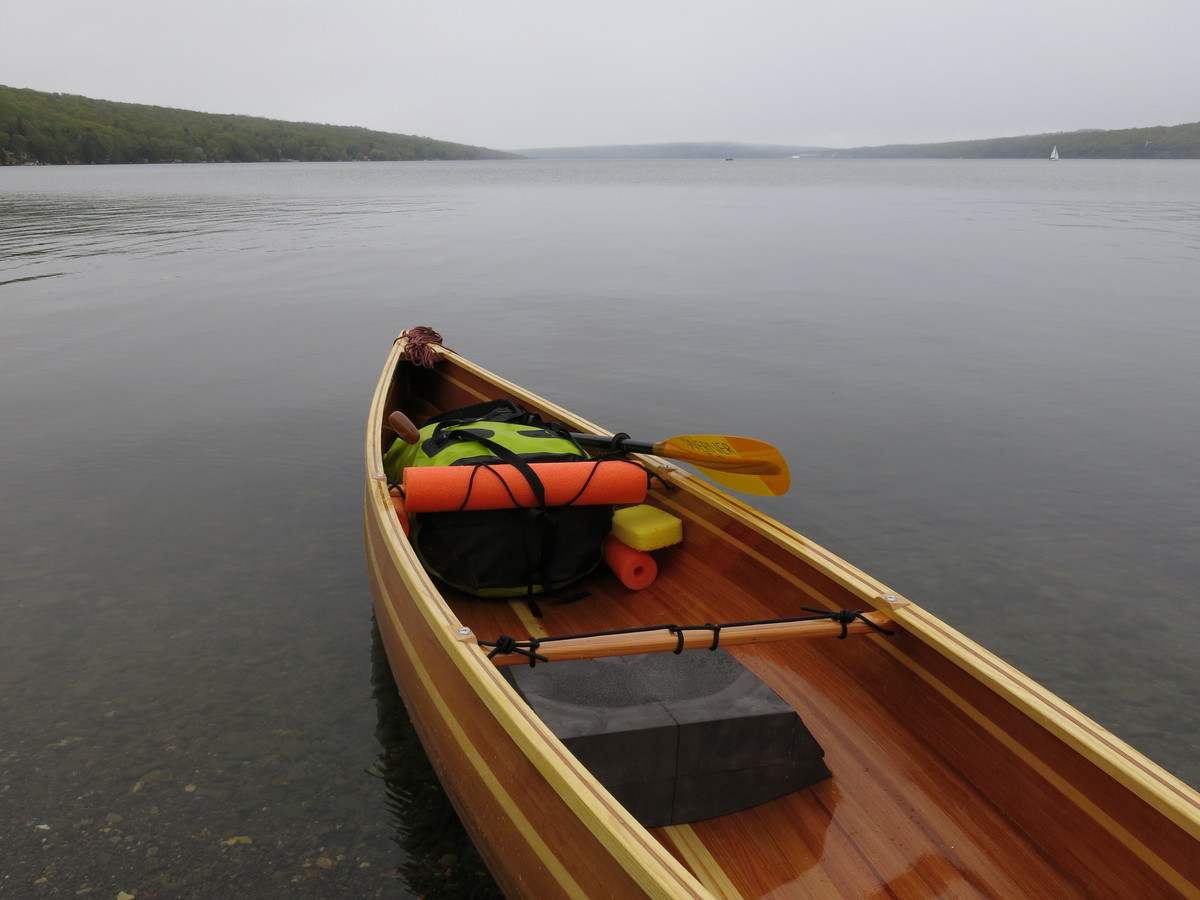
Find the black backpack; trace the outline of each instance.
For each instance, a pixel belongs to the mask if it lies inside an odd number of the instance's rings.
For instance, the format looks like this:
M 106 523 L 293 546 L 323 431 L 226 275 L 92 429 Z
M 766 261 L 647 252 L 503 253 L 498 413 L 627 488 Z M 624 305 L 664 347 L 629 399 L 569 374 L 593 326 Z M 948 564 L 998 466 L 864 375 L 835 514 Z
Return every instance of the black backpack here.
M 603 540 L 611 529 L 612 505 L 561 506 L 415 513 L 410 538 L 427 572 L 452 586 L 481 597 L 508 597 L 553 594 L 592 571 L 601 561 Z M 511 400 L 495 400 L 445 412 L 428 421 L 420 430 L 420 440 L 411 446 L 399 441 L 385 455 L 385 469 L 392 481 L 400 482 L 402 469 L 411 465 L 466 465 L 507 464 L 519 467 L 537 496 L 544 496 L 529 463 L 587 460 L 591 458 L 561 425 L 547 423 Z

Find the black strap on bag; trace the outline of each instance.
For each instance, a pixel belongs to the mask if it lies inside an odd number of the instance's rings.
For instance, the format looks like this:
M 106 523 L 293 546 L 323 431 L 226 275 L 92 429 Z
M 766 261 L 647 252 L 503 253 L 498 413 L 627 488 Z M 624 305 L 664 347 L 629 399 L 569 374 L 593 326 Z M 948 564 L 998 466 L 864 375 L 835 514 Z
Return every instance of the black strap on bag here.
M 418 513 L 414 518 L 414 543 L 427 570 L 451 585 L 481 597 L 525 597 L 534 615 L 542 615 L 534 599 L 539 592 L 563 601 L 582 599 L 586 592 L 563 596 L 568 584 L 599 565 L 603 540 L 611 528 L 611 505 L 548 506 L 546 488 L 531 465 L 543 462 L 588 460 L 589 456 L 560 424 L 549 423 L 510 400 L 493 400 L 441 413 L 425 423 L 435 427 L 420 444 L 422 453 L 431 460 L 452 444 L 468 444 L 472 448 L 449 464 L 485 468 L 492 463 L 512 466 L 529 486 L 536 505 L 507 509 Z M 513 427 L 526 438 L 548 437 L 546 450 L 515 448 L 502 438 Z M 506 426 L 504 432 L 488 427 L 499 424 Z
M 547 510 L 545 487 L 541 480 L 528 462 L 510 449 L 469 429 L 443 430 L 443 426 L 456 423 L 442 422 L 437 429 L 438 438 L 450 442 L 463 442 L 476 443 L 492 453 L 501 461 L 515 467 L 525 479 L 533 492 L 537 505 L 525 511 L 533 524 L 535 533 L 541 537 L 536 567 L 527 555 L 526 568 L 528 575 L 526 590 L 526 600 L 533 615 L 541 619 L 543 613 L 535 599 L 535 585 L 540 585 L 547 596 L 555 595 L 550 567 L 553 560 L 558 539 L 558 522 Z M 558 598 L 571 603 L 587 596 L 586 591 Z M 525 413 L 530 420 L 526 424 L 547 427 L 535 414 Z
M 528 462 L 511 450 L 492 440 L 467 430 L 444 431 L 440 423 L 437 432 L 439 438 L 448 442 L 459 442 L 476 443 L 484 447 L 505 463 L 513 466 L 519 470 L 528 483 L 537 501 L 538 506 L 544 508 L 546 504 L 545 489 L 541 480 Z
M 438 433 L 449 442 L 453 441 L 477 443 L 491 452 L 504 463 L 515 466 L 526 480 L 534 494 L 538 506 L 527 511 L 541 537 L 538 571 L 535 573 L 533 563 L 527 559 L 526 569 L 530 573 L 527 588 L 527 601 L 534 616 L 541 618 L 541 609 L 533 599 L 535 583 L 539 583 L 547 594 L 552 592 L 549 562 L 553 557 L 557 534 L 557 523 L 547 514 L 545 489 L 544 485 L 529 463 L 508 448 L 496 442 L 466 430 L 444 431 L 439 423 Z

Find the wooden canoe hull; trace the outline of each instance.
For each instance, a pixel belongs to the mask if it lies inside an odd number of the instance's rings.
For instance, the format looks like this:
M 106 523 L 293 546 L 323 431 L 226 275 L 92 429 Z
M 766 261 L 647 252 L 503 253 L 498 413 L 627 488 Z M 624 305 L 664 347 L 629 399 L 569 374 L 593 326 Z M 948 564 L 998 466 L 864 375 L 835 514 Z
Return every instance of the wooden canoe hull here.
M 433 765 L 490 870 L 508 897 L 705 897 L 709 896 L 573 759 L 522 703 L 470 637 L 462 638 L 457 623 L 426 618 L 411 586 L 386 554 L 388 542 L 378 520 L 367 519 L 368 560 L 380 633 L 401 695 Z M 572 847 L 570 858 L 563 858 L 562 846 Z M 626 855 L 625 866 L 613 863 Z
M 393 673 L 430 759 L 486 862 L 508 897 L 1024 897 L 1200 897 L 1200 797 L 1193 791 L 1058 698 L 933 616 L 831 553 L 665 461 L 645 458 L 671 486 L 652 501 L 685 520 L 685 542 L 664 559 L 658 582 L 631 602 L 608 582 L 596 582 L 596 599 L 561 607 L 536 623 L 516 604 L 448 598 L 423 572 L 396 516 L 381 472 L 382 424 L 389 410 L 445 408 L 508 395 L 579 432 L 602 430 L 447 351 L 433 372 L 403 363 L 396 345 L 374 397 L 367 431 L 365 521 L 368 566 L 379 627 Z M 740 621 L 795 614 L 798 605 L 877 610 L 896 624 L 897 635 L 747 644 L 730 650 L 797 710 L 825 748 L 833 779 L 780 801 L 692 825 L 646 830 L 598 783 L 514 692 L 476 640 L 545 629 L 561 634 L 672 621 Z

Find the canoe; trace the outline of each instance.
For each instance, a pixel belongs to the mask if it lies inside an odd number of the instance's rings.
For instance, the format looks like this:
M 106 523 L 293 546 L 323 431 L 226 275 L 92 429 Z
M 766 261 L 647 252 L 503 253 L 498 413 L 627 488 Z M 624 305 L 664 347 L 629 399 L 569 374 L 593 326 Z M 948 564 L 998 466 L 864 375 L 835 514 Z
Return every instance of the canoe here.
M 482 368 L 424 335 L 419 342 L 402 335 L 394 344 L 371 403 L 365 442 L 365 545 L 377 623 L 400 694 L 439 778 L 499 886 L 509 898 L 931 898 L 1200 897 L 1200 794 L 1046 689 L 886 585 L 667 457 L 635 454 L 652 476 L 644 504 L 681 520 L 683 541 L 653 553 L 658 572 L 649 586 L 633 591 L 603 565 L 582 579 L 582 601 L 541 601 L 539 618 L 525 598 L 481 599 L 448 587 L 423 569 L 384 474 L 383 454 L 396 438 L 387 420 L 397 410 L 419 425 L 433 413 L 507 397 L 576 433 L 611 433 Z M 697 664 L 704 675 L 683 677 L 688 686 L 716 677 L 716 689 L 676 703 L 670 730 L 627 719 L 674 704 L 674 696 L 637 697 L 647 660 L 659 668 Z M 556 692 L 575 666 L 590 666 L 582 680 L 606 688 L 618 662 L 634 677 L 631 699 L 595 703 Z M 746 691 L 733 697 L 713 670 L 719 657 Z M 667 763 L 651 735 L 671 734 Z M 571 720 L 582 703 L 588 725 L 572 732 Z M 787 727 L 790 743 L 780 751 L 775 726 Z M 768 695 L 768 712 L 747 710 Z

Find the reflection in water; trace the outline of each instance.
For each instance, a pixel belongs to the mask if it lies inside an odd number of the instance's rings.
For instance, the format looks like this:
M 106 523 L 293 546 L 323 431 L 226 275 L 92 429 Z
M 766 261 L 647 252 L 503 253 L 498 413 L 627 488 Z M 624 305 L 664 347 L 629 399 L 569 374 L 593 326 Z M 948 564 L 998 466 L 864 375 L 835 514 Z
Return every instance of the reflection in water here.
M 399 694 L 388 664 L 377 625 L 372 621 L 372 682 L 379 720 L 377 735 L 381 748 L 378 768 L 384 781 L 388 805 L 395 817 L 395 838 L 407 857 L 399 869 L 409 889 L 419 897 L 453 900 L 490 900 L 503 897 L 449 802 L 424 751 Z

